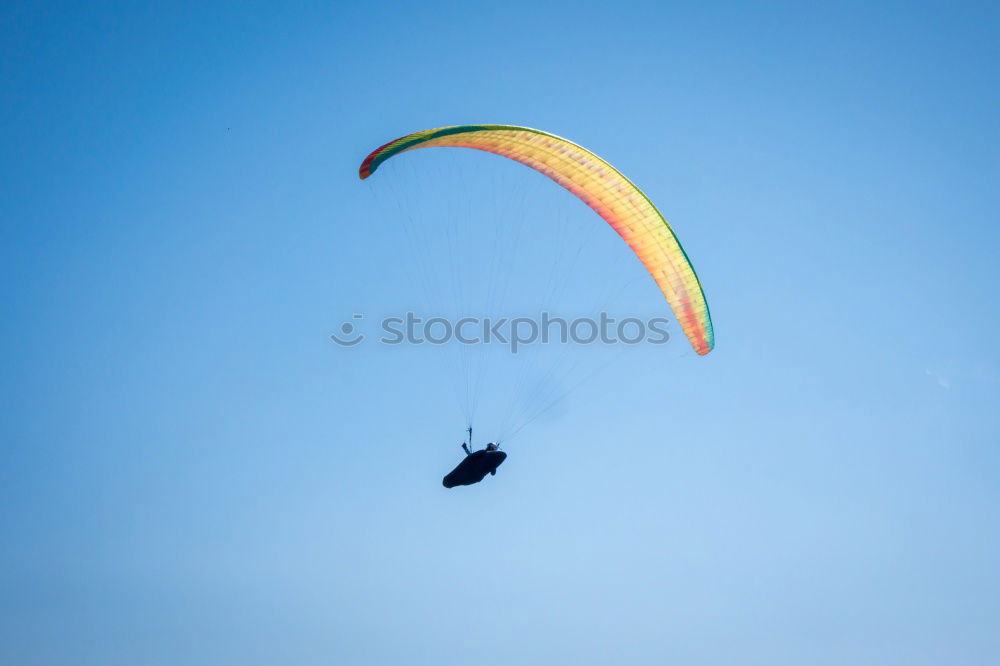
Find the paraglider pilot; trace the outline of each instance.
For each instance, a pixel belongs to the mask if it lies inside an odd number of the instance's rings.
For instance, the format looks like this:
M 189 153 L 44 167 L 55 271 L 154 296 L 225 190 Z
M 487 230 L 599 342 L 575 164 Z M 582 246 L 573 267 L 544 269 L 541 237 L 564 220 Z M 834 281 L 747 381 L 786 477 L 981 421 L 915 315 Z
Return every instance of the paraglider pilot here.
M 491 442 L 483 450 L 471 451 L 469 445 L 472 440 L 471 426 L 467 431 L 469 435 L 469 442 L 463 442 L 461 446 L 467 455 L 454 470 L 444 477 L 443 482 L 444 487 L 451 488 L 460 485 L 471 485 L 482 481 L 487 474 L 495 476 L 497 467 L 506 459 L 507 453 L 500 451 L 497 443 Z

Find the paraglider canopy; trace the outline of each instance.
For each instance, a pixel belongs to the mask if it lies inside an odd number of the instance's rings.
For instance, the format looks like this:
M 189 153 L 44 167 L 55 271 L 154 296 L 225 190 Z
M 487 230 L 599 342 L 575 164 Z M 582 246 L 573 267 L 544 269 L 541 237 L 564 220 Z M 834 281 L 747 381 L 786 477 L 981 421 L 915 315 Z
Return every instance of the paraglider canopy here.
M 663 293 L 692 347 L 700 356 L 708 353 L 714 348 L 714 333 L 707 303 L 700 283 L 689 259 L 666 220 L 648 198 L 627 178 L 612 166 L 590 151 L 566 139 L 535 129 L 510 125 L 462 125 L 420 131 L 389 142 L 369 154 L 359 168 L 360 179 L 368 178 L 386 160 L 402 152 L 427 147 L 466 147 L 505 156 L 528 166 L 547 176 L 579 197 L 613 227 L 640 259 Z

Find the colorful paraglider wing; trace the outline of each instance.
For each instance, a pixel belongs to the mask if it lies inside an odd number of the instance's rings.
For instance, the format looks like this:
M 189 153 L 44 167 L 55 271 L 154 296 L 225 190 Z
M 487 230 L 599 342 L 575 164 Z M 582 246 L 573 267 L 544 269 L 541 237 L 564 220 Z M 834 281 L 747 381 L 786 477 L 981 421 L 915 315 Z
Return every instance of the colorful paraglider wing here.
M 359 175 L 363 180 L 375 172 L 382 162 L 398 153 L 425 147 L 465 147 L 494 153 L 520 162 L 544 174 L 583 200 L 614 228 L 638 256 L 661 289 L 692 346 L 699 355 L 707 354 L 714 347 L 714 335 L 708 306 L 698 278 L 687 256 L 665 219 L 642 192 L 629 180 L 608 163 L 584 148 L 565 139 L 535 129 L 504 125 L 465 125 L 425 130 L 396 139 L 373 151 L 360 166 Z

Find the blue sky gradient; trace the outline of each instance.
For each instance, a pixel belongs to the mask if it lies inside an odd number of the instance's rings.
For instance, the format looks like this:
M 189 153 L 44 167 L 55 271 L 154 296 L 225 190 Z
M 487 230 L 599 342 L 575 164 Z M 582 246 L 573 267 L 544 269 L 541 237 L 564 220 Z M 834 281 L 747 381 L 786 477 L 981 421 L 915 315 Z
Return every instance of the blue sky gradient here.
M 1000 15 L 989 3 L 418 4 L 336 3 L 12 3 L 0 10 L 0 204 L 3 300 L 0 444 L 0 664 L 60 664 L 760 664 L 985 665 L 1000 662 L 1000 353 L 991 340 L 1000 323 L 997 210 L 1000 203 Z M 602 155 L 640 185 L 671 221 L 703 280 L 717 331 L 717 350 L 703 359 L 684 352 L 683 341 L 629 350 L 516 438 L 498 475 L 475 487 L 445 491 L 439 480 L 458 460 L 463 417 L 450 396 L 456 376 L 430 349 L 334 346 L 328 336 L 356 311 L 375 317 L 418 306 L 412 246 L 401 242 L 392 210 L 460 192 L 448 214 L 420 213 L 431 287 L 469 276 L 504 216 L 480 192 L 525 194 L 514 215 L 539 221 L 524 256 L 559 245 L 565 227 L 590 240 L 577 291 L 582 303 L 592 287 L 630 284 L 642 268 L 593 213 L 543 178 L 491 156 L 428 151 L 400 156 L 365 183 L 355 173 L 364 154 L 393 137 L 431 126 L 482 122 L 528 125 L 569 137 Z M 450 265 L 434 244 L 434 224 L 465 223 L 473 265 Z M 640 280 L 621 307 L 654 315 L 664 306 L 652 285 Z M 512 274 L 513 306 L 521 315 L 539 278 L 527 263 Z

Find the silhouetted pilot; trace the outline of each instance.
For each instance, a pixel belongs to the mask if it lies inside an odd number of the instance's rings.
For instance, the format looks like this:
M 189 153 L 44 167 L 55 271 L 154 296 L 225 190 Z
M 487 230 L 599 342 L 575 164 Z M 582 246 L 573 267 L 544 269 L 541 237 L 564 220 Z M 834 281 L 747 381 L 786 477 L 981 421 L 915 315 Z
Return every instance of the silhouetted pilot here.
M 450 488 L 460 485 L 471 485 L 479 482 L 484 479 L 487 474 L 495 475 L 497 467 L 506 459 L 507 454 L 499 450 L 499 446 L 495 443 L 491 442 L 482 450 L 471 452 L 467 443 L 461 445 L 467 456 L 443 479 L 443 487 Z

